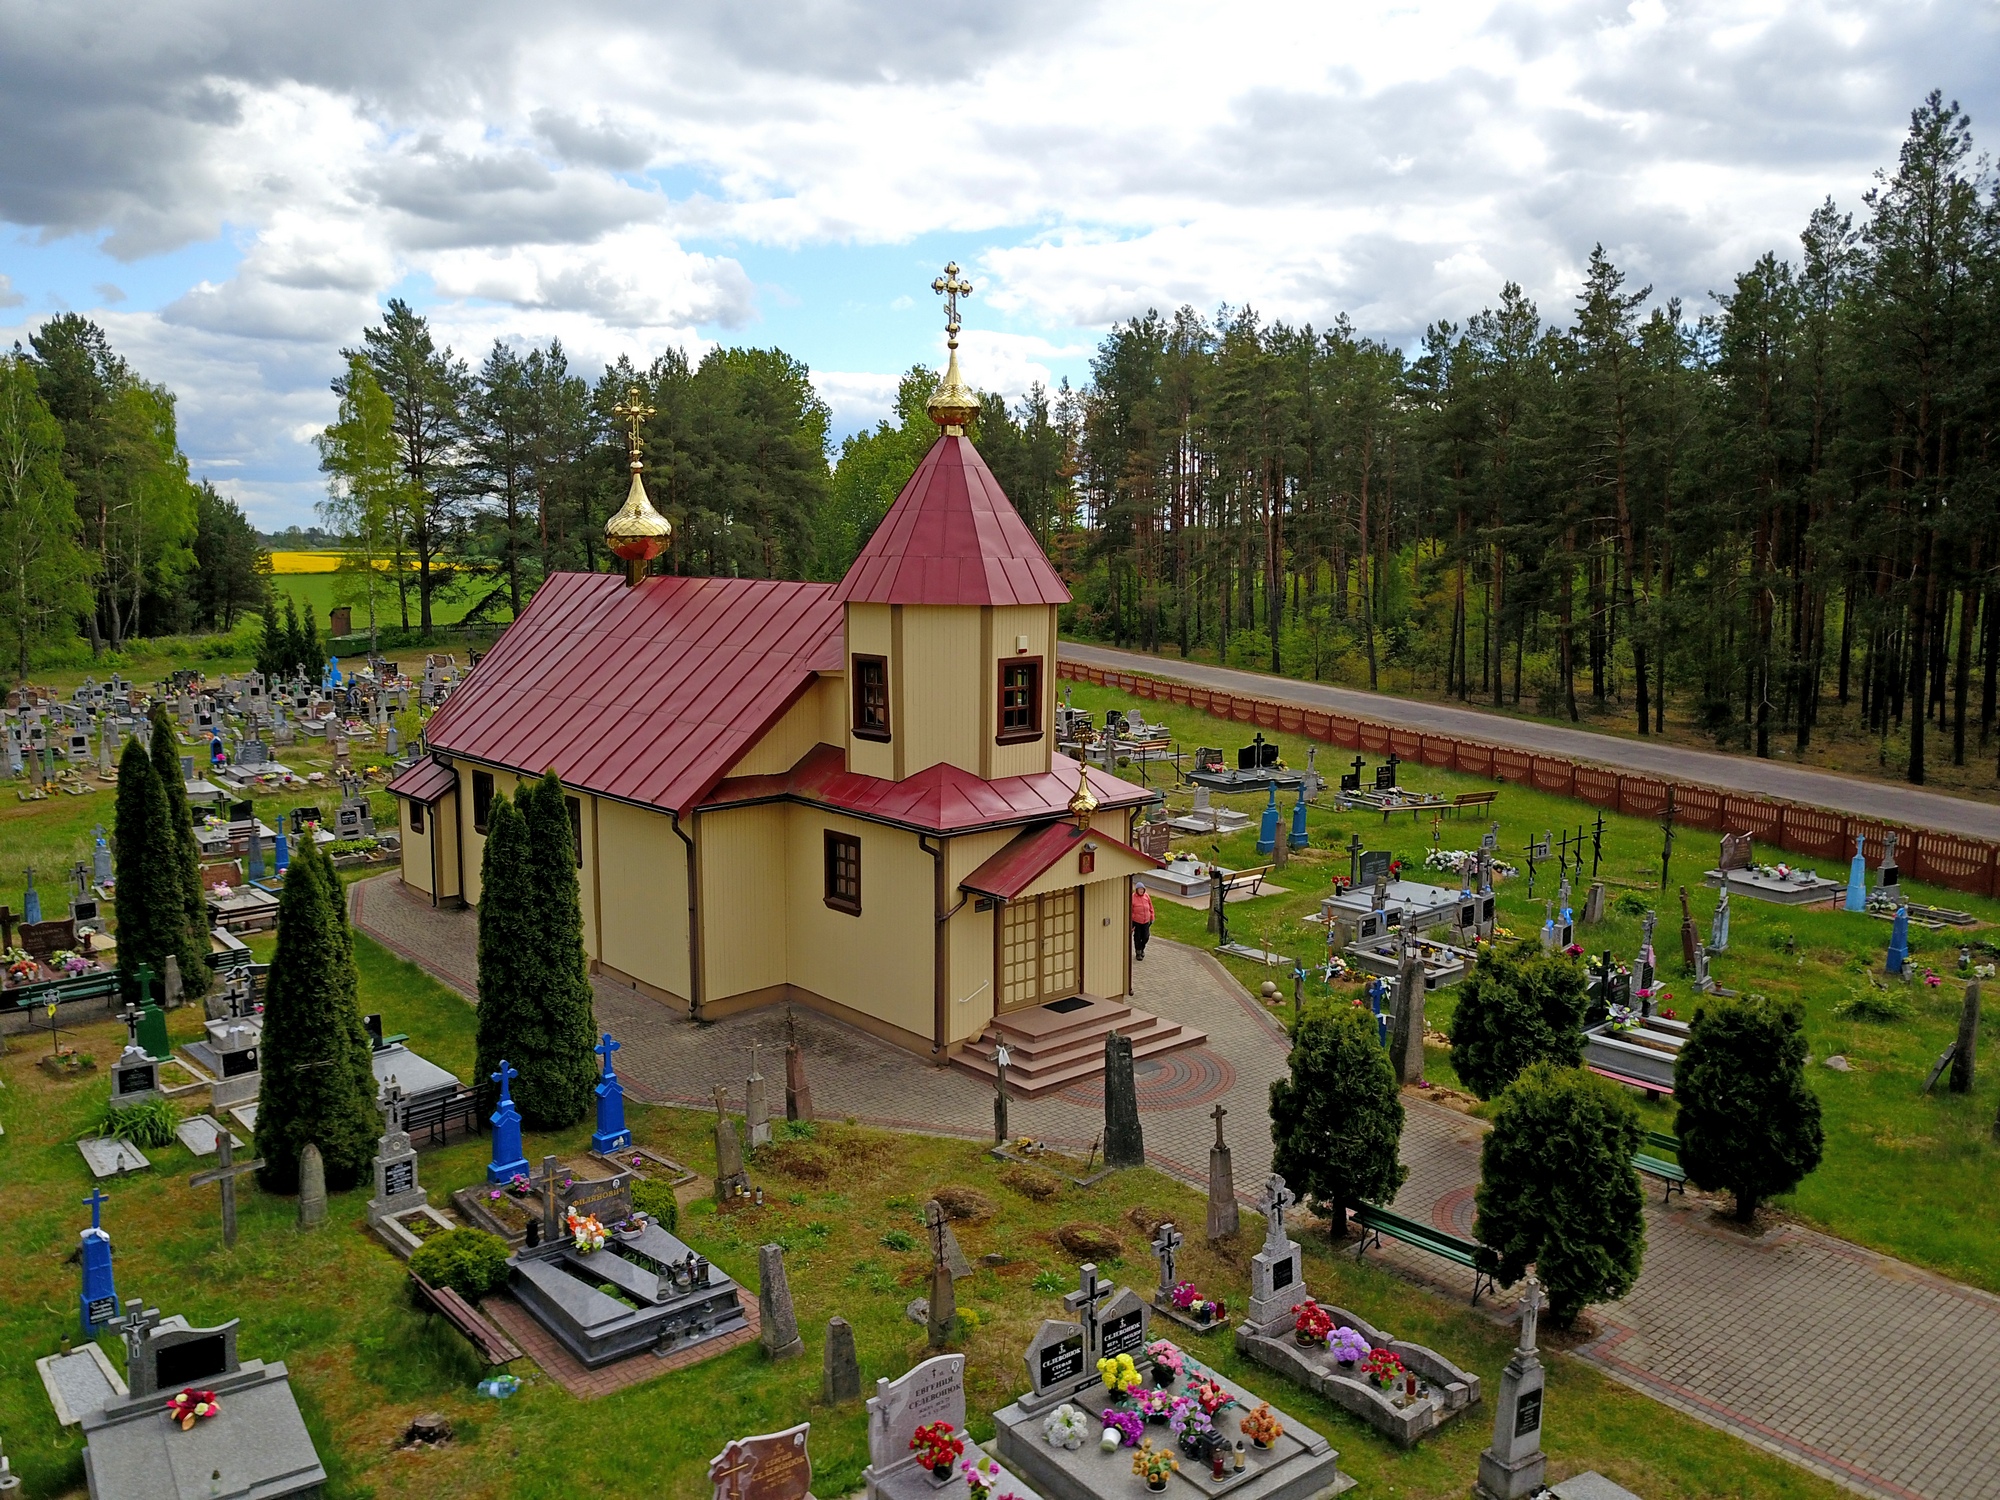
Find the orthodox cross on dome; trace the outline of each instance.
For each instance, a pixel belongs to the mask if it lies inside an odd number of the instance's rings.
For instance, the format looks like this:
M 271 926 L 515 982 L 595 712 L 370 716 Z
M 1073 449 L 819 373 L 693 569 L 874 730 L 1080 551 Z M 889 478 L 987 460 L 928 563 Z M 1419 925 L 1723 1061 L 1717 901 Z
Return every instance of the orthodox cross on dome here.
M 974 285 L 963 277 L 956 262 L 948 262 L 943 274 L 932 282 L 932 290 L 946 299 L 948 347 L 955 350 L 961 325 L 958 312 L 958 297 L 973 295 Z
M 641 424 L 656 413 L 656 409 L 646 402 L 644 391 L 636 382 L 627 387 L 624 399 L 613 406 L 612 412 L 626 422 L 629 460 L 629 466 L 635 473 L 642 468 L 643 438 L 640 431 Z

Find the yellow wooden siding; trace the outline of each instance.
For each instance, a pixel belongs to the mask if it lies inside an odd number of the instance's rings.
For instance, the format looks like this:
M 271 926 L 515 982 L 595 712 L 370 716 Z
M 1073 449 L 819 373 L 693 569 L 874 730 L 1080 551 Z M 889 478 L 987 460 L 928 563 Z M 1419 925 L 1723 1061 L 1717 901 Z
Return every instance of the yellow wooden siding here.
M 846 744 L 848 731 L 847 678 L 844 672 L 821 673 L 808 698 L 816 704 L 819 717 L 818 742 L 838 747 Z
M 977 1036 L 991 1022 L 994 1012 L 994 924 L 997 909 L 977 910 L 977 898 L 968 898 L 948 925 L 950 999 L 949 1041 L 962 1042 Z M 1002 829 L 949 839 L 946 856 L 951 888 L 948 899 L 955 904 L 964 893 L 957 889 L 958 883 L 1010 841 L 1016 830 Z
M 686 851 L 668 816 L 605 799 L 596 803 L 596 871 L 601 880 L 602 941 L 598 953 L 601 962 L 625 975 L 685 999 L 689 994 Z
M 787 824 L 786 884 L 784 888 L 790 919 L 785 934 L 757 930 L 750 910 L 737 919 L 736 937 L 781 951 L 788 941 L 790 980 L 803 988 L 926 1039 L 934 1035 L 933 863 L 912 833 L 789 804 L 782 808 Z M 853 916 L 825 905 L 824 834 L 829 829 L 858 837 L 861 848 L 861 913 Z M 758 910 L 768 910 L 780 897 L 774 871 L 766 871 Z
M 845 680 L 853 681 L 851 659 L 855 654 L 880 655 L 889 659 L 889 683 L 891 707 L 891 741 L 883 742 L 853 737 L 851 704 L 843 701 L 838 712 L 842 732 L 840 741 L 847 748 L 847 767 L 853 773 L 893 780 L 895 773 L 895 738 L 904 731 L 896 709 L 900 679 L 893 651 L 891 607 L 880 605 L 848 604 L 845 609 L 845 633 L 848 664 Z
M 601 958 L 600 944 L 598 891 L 599 867 L 597 844 L 598 834 L 594 806 L 596 799 L 590 795 L 572 790 L 567 795 L 577 799 L 580 811 L 581 827 L 581 864 L 577 871 L 579 882 L 579 897 L 586 955 L 593 960 Z
M 786 982 L 786 807 L 772 803 L 701 814 L 698 827 L 701 856 L 704 1004 Z
M 1130 876 L 1155 867 L 1151 861 L 1108 844 L 1104 841 L 1078 838 L 1045 872 L 1021 891 L 1018 899 L 1081 885 L 1092 885 L 1124 880 Z M 1082 844 L 1097 841 L 1093 872 L 1087 875 L 1081 871 Z
M 1129 938 L 1129 882 L 1124 879 L 1099 881 L 1084 888 L 1083 954 L 1083 987 L 1087 993 L 1109 997 L 1122 996 L 1126 989 L 1124 955 Z
M 902 611 L 903 702 L 906 722 L 898 731 L 904 739 L 901 775 L 907 778 L 939 763 L 951 764 L 978 776 L 982 768 L 980 749 L 982 691 L 980 610 L 961 607 L 905 606 Z
M 438 900 L 455 899 L 462 897 L 462 884 L 460 873 L 459 847 L 455 834 L 457 824 L 459 799 L 456 791 L 449 790 L 443 793 L 427 821 L 437 842 L 436 868 L 438 885 L 435 895 Z
M 474 828 L 472 777 L 476 766 L 461 759 L 455 763 L 459 785 L 460 826 L 464 864 L 463 877 L 465 901 L 474 906 L 478 905 L 485 837 Z M 492 772 L 495 798 L 512 795 L 520 779 L 511 772 L 495 768 Z
M 986 767 L 981 773 L 992 779 L 1048 772 L 1054 751 L 1053 706 L 1060 696 L 1055 674 L 1056 608 L 1038 605 L 987 608 L 988 658 L 980 664 L 985 700 L 982 709 L 987 745 Z M 1042 737 L 1038 740 L 1008 744 L 996 744 L 1000 668 L 1003 662 L 1025 656 L 1042 658 L 1041 706 Z M 1016 649 L 1019 636 L 1028 636 L 1028 648 L 1024 653 Z
M 809 688 L 787 712 L 754 744 L 728 768 L 728 776 L 773 775 L 786 773 L 819 742 L 822 735 L 823 705 L 814 688 Z

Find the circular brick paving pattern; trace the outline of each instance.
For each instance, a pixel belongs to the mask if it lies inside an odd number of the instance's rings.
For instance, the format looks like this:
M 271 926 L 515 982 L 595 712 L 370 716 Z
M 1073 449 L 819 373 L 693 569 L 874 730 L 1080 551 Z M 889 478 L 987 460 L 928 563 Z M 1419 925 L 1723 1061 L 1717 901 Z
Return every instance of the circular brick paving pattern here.
M 1204 1046 L 1171 1053 L 1164 1057 L 1135 1060 L 1134 1069 L 1137 1098 L 1142 1111 L 1187 1109 L 1210 1103 L 1234 1088 L 1238 1076 L 1231 1064 Z M 1104 1095 L 1101 1078 L 1070 1085 L 1049 1097 L 1094 1110 L 1103 1109 Z

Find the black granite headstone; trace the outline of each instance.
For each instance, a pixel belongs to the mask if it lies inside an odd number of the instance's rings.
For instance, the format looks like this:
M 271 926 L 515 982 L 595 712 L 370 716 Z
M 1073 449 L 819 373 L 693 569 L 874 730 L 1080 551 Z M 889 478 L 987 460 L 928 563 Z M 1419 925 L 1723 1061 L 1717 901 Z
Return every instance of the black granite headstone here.
M 1105 1039 L 1105 1094 L 1104 1160 L 1107 1167 L 1120 1168 L 1143 1166 L 1145 1157 L 1136 1096 L 1131 1040 L 1114 1030 Z

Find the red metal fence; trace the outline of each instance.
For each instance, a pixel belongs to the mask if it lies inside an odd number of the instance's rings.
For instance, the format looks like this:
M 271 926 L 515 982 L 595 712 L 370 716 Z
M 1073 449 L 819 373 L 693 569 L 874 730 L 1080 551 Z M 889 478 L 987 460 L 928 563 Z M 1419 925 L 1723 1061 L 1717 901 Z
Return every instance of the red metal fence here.
M 1750 833 L 1757 843 L 1825 860 L 1849 860 L 1859 836 L 1870 864 L 1881 861 L 1886 833 L 1895 827 L 1900 868 L 1909 879 L 2000 899 L 2000 845 L 1951 834 L 1891 825 L 1826 809 L 1617 771 L 1587 763 L 1437 734 L 1421 734 L 1386 724 L 1061 660 L 1057 676 L 1200 710 L 1226 719 L 1296 734 L 1327 744 L 1384 756 L 1392 750 L 1403 760 L 1567 796 L 1630 815 L 1658 819 L 1672 796 L 1677 827 Z

